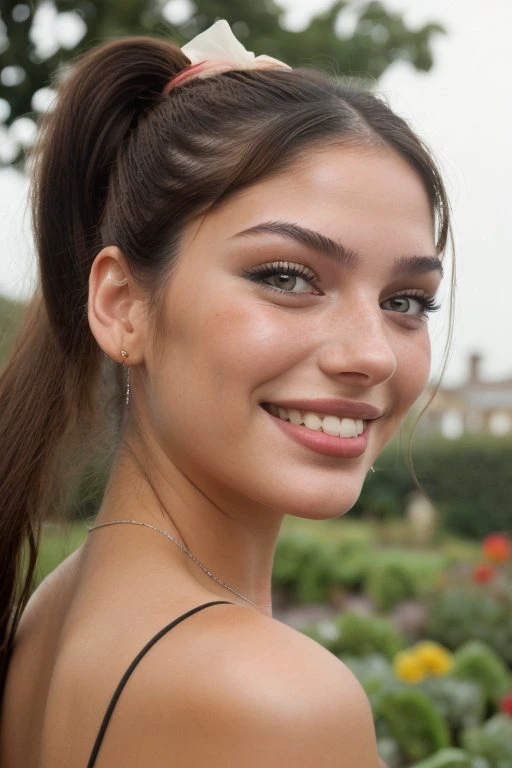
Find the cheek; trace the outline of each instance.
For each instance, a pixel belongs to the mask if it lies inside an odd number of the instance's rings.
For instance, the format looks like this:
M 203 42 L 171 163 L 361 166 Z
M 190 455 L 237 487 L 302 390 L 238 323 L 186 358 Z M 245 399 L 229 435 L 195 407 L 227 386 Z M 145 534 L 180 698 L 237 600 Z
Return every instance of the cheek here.
M 291 322 L 291 318 L 280 308 L 274 307 L 262 302 L 226 303 L 218 305 L 215 311 L 204 315 L 194 328 L 192 346 L 203 351 L 200 364 L 221 377 L 224 385 L 236 387 L 238 381 L 253 390 L 283 372 L 301 358 L 307 344 L 307 337 L 297 322 Z
M 151 405 L 152 419 L 166 441 L 181 442 L 199 430 L 206 440 L 204 424 L 209 424 L 227 443 L 240 438 L 239 424 L 259 416 L 254 404 L 263 398 L 261 387 L 299 362 L 309 339 L 303 326 L 288 312 L 253 298 L 236 296 L 234 289 L 194 293 L 194 300 L 183 291 L 170 292 L 166 316 L 167 337 L 162 358 L 153 364 L 149 377 L 155 384 Z
M 383 422 L 381 427 L 374 432 L 373 455 L 373 460 L 375 460 L 389 440 L 393 437 L 407 413 L 422 393 L 428 382 L 430 367 L 430 342 L 426 332 L 423 339 L 410 339 L 406 345 L 401 345 L 397 353 L 397 364 L 395 372 L 392 378 L 388 383 L 390 395 L 389 401 L 391 406 L 387 417 Z
M 431 356 L 430 339 L 426 330 L 419 339 L 417 334 L 411 334 L 407 344 L 402 348 L 397 356 L 397 366 L 395 374 L 394 391 L 396 404 L 401 418 L 410 408 L 421 394 L 428 382 L 430 370 Z

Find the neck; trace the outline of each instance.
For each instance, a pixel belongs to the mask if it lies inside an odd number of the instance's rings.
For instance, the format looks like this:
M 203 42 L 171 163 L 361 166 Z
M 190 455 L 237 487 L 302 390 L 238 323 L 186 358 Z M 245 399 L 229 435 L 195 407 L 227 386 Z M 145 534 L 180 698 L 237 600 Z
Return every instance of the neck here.
M 161 529 L 175 538 L 216 577 L 245 598 L 238 597 L 209 576 L 190 558 L 180 553 L 175 545 L 169 541 L 173 554 L 165 555 L 175 559 L 196 583 L 212 592 L 215 597 L 245 604 L 249 601 L 264 614 L 271 615 L 271 580 L 274 551 L 283 515 L 277 511 L 251 504 L 250 500 L 235 498 L 226 490 L 207 483 L 201 486 L 192 482 L 172 463 L 162 456 L 152 456 L 150 461 L 138 462 L 136 450 L 124 450 L 115 462 L 102 506 L 96 520 L 96 525 L 116 520 L 136 520 Z M 151 472 L 145 471 L 144 466 L 151 467 Z

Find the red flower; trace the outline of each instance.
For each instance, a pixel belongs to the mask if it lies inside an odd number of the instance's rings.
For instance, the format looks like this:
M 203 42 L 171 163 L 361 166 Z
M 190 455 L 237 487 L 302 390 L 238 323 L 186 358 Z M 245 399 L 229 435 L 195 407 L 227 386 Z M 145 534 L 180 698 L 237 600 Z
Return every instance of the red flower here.
M 512 548 L 510 540 L 505 534 L 495 533 L 487 536 L 484 540 L 482 545 L 485 555 L 491 562 L 500 563 L 509 559 L 512 553 Z
M 473 573 L 473 578 L 475 582 L 480 583 L 486 583 L 493 579 L 495 575 L 494 569 L 491 565 L 484 563 L 475 566 Z
M 512 718 L 512 692 L 510 692 L 501 699 L 499 707 L 501 711 L 507 714 Z

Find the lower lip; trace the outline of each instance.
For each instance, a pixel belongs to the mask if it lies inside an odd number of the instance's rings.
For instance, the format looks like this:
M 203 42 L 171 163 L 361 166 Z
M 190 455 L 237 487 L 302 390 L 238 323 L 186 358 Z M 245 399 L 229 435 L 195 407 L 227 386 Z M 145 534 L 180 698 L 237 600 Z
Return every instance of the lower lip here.
M 345 438 L 332 436 L 320 431 L 314 431 L 302 425 L 296 425 L 274 416 L 264 409 L 263 409 L 278 427 L 286 434 L 297 442 L 321 454 L 331 456 L 346 458 L 356 458 L 362 455 L 367 448 L 369 425 L 366 421 L 363 433 L 357 437 Z

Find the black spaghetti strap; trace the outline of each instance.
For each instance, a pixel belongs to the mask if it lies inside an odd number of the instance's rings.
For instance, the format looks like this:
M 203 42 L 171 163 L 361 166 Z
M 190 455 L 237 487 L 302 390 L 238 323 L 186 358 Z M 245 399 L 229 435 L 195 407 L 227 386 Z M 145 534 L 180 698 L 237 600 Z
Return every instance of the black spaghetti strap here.
M 157 641 L 174 627 L 192 615 L 210 606 L 221 604 L 233 604 L 228 601 L 222 601 L 218 600 L 199 605 L 183 614 L 174 620 L 155 635 L 143 648 L 133 660 L 120 681 L 110 701 L 103 719 L 86 768 L 93 768 L 107 728 L 117 702 L 121 694 L 123 689 L 132 673 L 140 661 Z

